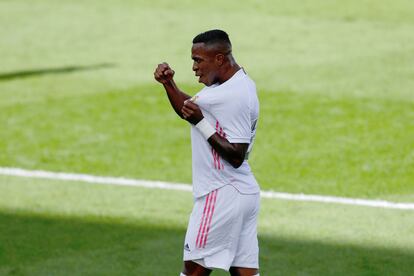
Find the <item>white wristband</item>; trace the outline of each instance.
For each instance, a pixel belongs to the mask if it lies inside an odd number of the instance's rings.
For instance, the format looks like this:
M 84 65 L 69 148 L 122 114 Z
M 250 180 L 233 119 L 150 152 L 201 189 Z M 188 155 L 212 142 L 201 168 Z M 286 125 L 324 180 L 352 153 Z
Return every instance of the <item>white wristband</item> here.
M 201 133 L 206 140 L 208 140 L 216 131 L 204 117 L 202 120 L 198 122 L 195 126 Z

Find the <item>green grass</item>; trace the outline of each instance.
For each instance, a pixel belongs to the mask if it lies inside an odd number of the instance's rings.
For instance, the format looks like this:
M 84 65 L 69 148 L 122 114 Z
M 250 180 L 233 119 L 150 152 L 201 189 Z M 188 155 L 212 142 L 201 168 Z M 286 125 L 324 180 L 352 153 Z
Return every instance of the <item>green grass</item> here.
M 0 259 L 0 274 L 11 275 L 41 275 L 45 274 L 62 275 L 175 275 L 181 268 L 182 243 L 191 206 L 191 193 L 137 188 L 94 185 L 72 182 L 27 179 L 0 176 L 0 188 L 2 199 L 0 204 Z M 411 234 L 414 229 L 414 213 L 410 211 L 384 210 L 372 208 L 332 205 L 327 208 L 325 204 L 262 200 L 259 228 L 261 252 L 261 273 L 265 275 L 407 275 L 411 272 L 414 244 Z
M 179 83 L 194 83 L 189 54 L 192 36 L 208 28 L 219 27 L 228 30 L 234 42 L 234 53 L 240 62 L 256 80 L 259 88 L 274 91 L 294 91 L 302 93 L 340 94 L 412 101 L 413 73 L 412 64 L 414 39 L 412 35 L 414 19 L 411 14 L 414 4 L 409 0 L 389 1 L 288 1 L 260 1 L 239 3 L 239 1 L 210 1 L 206 5 L 188 1 L 150 1 L 66 1 L 57 3 L 44 0 L 27 5 L 25 1 L 4 1 L 0 3 L 0 23 L 2 24 L 0 50 L 2 54 L 1 72 L 48 68 L 59 68 L 70 65 L 83 66 L 111 63 L 113 67 L 65 75 L 13 81 L 1 84 L 1 90 L 25 95 L 50 93 L 54 95 L 64 93 L 76 94 L 127 88 L 152 81 L 152 72 L 158 62 L 167 60 L 175 67 Z M 31 20 L 30 13 L 42 14 L 36 21 Z
M 117 1 L 111 0 L 37 1 L 0 1 L 0 144 L 0 166 L 139 178 L 191 183 L 191 171 L 189 126 L 173 113 L 161 87 L 153 81 L 153 70 L 159 62 L 168 61 L 175 70 L 177 83 L 191 95 L 200 89 L 191 71 L 190 47 L 192 38 L 200 32 L 212 28 L 223 28 L 230 33 L 235 57 L 257 83 L 261 107 L 258 133 L 250 163 L 262 188 L 280 191 L 382 199 L 403 202 L 414 202 L 414 35 L 414 2 L 408 0 L 380 1 L 375 0 L 213 1 L 202 3 L 191 1 Z M 0 274 L 11 275 L 96 275 L 107 274 L 176 275 L 181 266 L 181 247 L 191 202 L 191 194 L 128 188 L 92 186 L 76 183 L 19 179 L 0 176 Z M 262 275 L 406 275 L 411 273 L 414 245 L 412 212 L 318 204 L 263 200 L 260 227 Z
M 397 197 L 410 198 L 414 193 L 413 111 L 413 40 L 414 20 L 408 13 L 413 4 L 409 1 L 398 1 L 388 6 L 386 2 L 358 1 L 324 1 L 288 2 L 220 3 L 222 11 L 215 11 L 216 2 L 201 5 L 186 1 L 173 2 L 153 1 L 150 6 L 146 1 L 63 2 L 37 1 L 29 6 L 23 1 L 0 2 L 2 23 L 0 51 L 4 53 L 0 70 L 0 123 L 7 127 L 0 131 L 0 165 L 61 171 L 68 171 L 186 182 L 191 180 L 188 126 L 174 115 L 160 86 L 154 83 L 152 73 L 157 63 L 167 59 L 176 70 L 177 82 L 192 95 L 199 89 L 192 74 L 189 53 L 192 37 L 200 31 L 216 26 L 227 29 L 232 36 L 235 56 L 257 82 L 261 104 L 260 127 L 251 163 L 262 188 L 285 191 L 374 198 Z M 28 23 L 30 11 L 42 14 L 38 21 Z M 209 20 L 201 20 L 205 15 L 214 10 Z
M 413 185 L 409 185 L 414 178 L 414 154 L 412 143 L 414 136 L 414 103 L 400 103 L 378 100 L 361 99 L 357 101 L 350 97 L 312 96 L 289 92 L 263 92 L 260 96 L 262 109 L 259 133 L 252 157 L 251 163 L 262 188 L 286 191 L 361 197 L 383 198 L 392 195 L 414 195 Z M 8 132 L 0 132 L 0 147 L 3 153 L 0 157 L 0 164 L 35 169 L 89 173 L 191 183 L 191 160 L 189 127 L 172 112 L 161 88 L 149 85 L 122 91 L 111 91 L 72 97 L 43 99 L 29 104 L 16 104 L 2 108 L 1 124 L 7 126 Z

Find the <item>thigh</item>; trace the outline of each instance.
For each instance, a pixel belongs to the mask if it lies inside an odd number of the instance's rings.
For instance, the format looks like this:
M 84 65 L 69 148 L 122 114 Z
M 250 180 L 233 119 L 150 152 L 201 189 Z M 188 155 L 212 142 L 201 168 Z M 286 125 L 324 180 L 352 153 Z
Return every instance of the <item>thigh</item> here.
M 215 190 L 205 197 L 196 200 L 193 209 L 188 227 L 184 245 L 184 260 L 192 260 L 203 259 L 209 268 L 220 268 L 228 270 L 234 258 L 241 229 L 243 217 L 241 212 L 240 203 L 240 195 L 234 187 L 228 185 Z
M 238 245 L 234 260 L 233 261 L 231 267 L 252 268 L 259 269 L 259 251 L 257 233 L 257 221 L 259 212 L 260 204 L 260 197 L 259 193 L 254 195 L 242 195 L 241 205 L 243 206 L 243 217 L 244 217 L 238 242 Z
M 205 276 L 207 276 L 211 274 L 212 270 L 206 268 L 194 262 L 190 261 L 184 261 L 184 266 L 183 273 L 186 275 Z
M 246 268 L 235 267 L 231 267 L 229 271 L 232 276 L 253 276 L 258 275 L 259 271 L 258 269 Z

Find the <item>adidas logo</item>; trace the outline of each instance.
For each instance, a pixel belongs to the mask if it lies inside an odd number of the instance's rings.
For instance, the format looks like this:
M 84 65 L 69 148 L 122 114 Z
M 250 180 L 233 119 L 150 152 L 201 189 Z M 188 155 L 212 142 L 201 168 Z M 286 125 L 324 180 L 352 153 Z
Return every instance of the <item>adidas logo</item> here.
M 188 244 L 186 243 L 184 247 L 184 250 L 189 251 L 191 251 Z

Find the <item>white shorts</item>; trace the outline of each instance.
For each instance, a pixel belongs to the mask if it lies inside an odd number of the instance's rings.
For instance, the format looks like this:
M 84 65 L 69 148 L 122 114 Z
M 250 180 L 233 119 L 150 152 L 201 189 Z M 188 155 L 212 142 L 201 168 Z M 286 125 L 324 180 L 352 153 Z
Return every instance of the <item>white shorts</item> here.
M 259 268 L 258 253 L 259 253 L 257 235 L 257 220 L 260 203 L 260 194 L 242 194 L 235 189 L 232 185 L 226 185 L 200 198 L 196 198 L 189 222 L 184 244 L 184 261 L 193 261 L 207 268 L 220 268 L 228 271 L 230 267 Z

